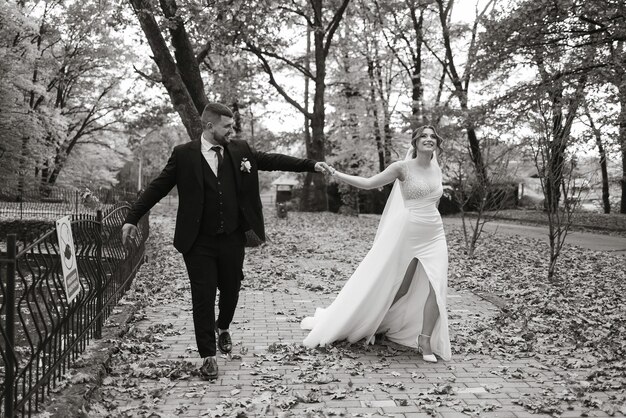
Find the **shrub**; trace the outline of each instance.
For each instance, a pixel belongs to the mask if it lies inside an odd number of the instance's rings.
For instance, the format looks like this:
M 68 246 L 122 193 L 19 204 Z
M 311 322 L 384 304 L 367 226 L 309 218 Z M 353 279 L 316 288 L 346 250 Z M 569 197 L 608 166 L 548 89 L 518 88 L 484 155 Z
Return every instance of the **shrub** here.
M 526 209 L 538 210 L 543 209 L 544 203 L 544 199 L 536 197 L 533 197 L 526 195 L 520 198 L 518 202 L 518 207 Z
M 26 243 L 33 242 L 40 236 L 56 226 L 55 225 L 54 221 L 48 220 L 25 219 L 21 220 L 0 220 L 0 240 L 5 241 L 8 234 L 17 234 L 17 240 Z

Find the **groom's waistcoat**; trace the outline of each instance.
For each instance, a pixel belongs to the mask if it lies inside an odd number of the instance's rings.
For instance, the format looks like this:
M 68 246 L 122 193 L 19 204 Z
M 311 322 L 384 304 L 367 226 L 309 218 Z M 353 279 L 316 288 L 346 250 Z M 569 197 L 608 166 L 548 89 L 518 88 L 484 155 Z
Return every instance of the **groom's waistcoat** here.
M 203 169 L 204 159 L 201 153 L 201 142 L 197 140 L 176 146 L 161 174 L 149 184 L 127 214 L 125 222 L 136 225 L 145 214 L 175 186 L 178 187 L 179 201 L 174 238 L 174 245 L 179 252 L 185 254 L 193 247 L 198 235 L 203 233 L 203 228 L 211 233 L 216 233 L 221 222 L 218 208 L 222 207 L 224 230 L 236 230 L 236 224 L 243 232 L 251 228 L 261 240 L 265 239 L 262 204 L 259 193 L 258 170 L 274 171 L 315 172 L 315 161 L 307 159 L 300 159 L 284 155 L 254 151 L 245 141 L 233 139 L 226 149 L 223 162 L 229 164 L 230 175 L 223 173 L 220 181 L 222 206 L 218 205 L 217 179 L 208 166 Z M 240 165 L 245 159 L 251 163 L 250 171 L 241 171 Z M 225 209 L 229 204 L 232 210 Z M 214 187 L 205 187 L 213 183 Z
M 237 188 L 233 166 L 230 157 L 226 150 L 218 175 L 216 176 L 204 158 L 202 158 L 202 168 L 204 187 L 204 197 L 202 219 L 200 226 L 200 234 L 212 236 L 222 233 L 232 233 L 239 227 L 240 221 L 240 210 L 237 195 Z

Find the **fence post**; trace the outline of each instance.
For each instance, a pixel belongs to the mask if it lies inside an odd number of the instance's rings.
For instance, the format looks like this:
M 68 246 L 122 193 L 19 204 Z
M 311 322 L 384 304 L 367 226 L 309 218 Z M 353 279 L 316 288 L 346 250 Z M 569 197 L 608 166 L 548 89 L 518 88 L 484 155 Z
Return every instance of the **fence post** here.
M 78 210 L 79 195 L 79 191 L 77 189 L 75 192 L 75 200 L 74 209 L 74 213 L 77 214 L 79 213 Z
M 15 379 L 16 363 L 14 347 L 15 347 L 15 284 L 16 256 L 16 234 L 7 234 L 7 256 L 8 260 L 7 267 L 6 300 L 5 306 L 7 348 L 5 347 L 7 353 L 6 357 L 5 391 L 4 408 L 6 417 L 14 417 L 14 395 Z
M 98 317 L 96 323 L 95 338 L 99 340 L 102 336 L 102 331 L 104 319 L 103 308 L 103 300 L 104 296 L 103 281 L 102 254 L 102 226 L 103 218 L 101 210 L 97 210 L 96 217 L 96 271 L 97 269 L 96 280 L 97 302 L 96 310 Z

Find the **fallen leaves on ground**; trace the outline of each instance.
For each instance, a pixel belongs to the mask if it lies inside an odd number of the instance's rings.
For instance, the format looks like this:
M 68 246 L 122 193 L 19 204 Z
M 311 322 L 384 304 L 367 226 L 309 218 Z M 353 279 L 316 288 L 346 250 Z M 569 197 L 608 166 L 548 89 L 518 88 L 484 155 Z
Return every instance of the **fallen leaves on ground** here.
M 387 370 L 392 362 L 416 357 L 413 351 L 391 343 L 370 345 L 339 343 L 327 348 L 309 349 L 299 344 L 273 343 L 263 353 L 248 353 L 248 347 L 236 345 L 234 360 L 251 378 L 218 391 L 198 377 L 197 363 L 158 359 L 158 352 L 168 347 L 163 341 L 181 331 L 168 323 L 155 324 L 145 329 L 139 326 L 146 317 L 146 307 L 175 305 L 190 311 L 189 281 L 180 256 L 172 247 L 173 216 L 169 214 L 152 217 L 148 259 L 122 303 L 136 303 L 135 324 L 127 334 L 115 341 L 116 352 L 89 416 L 239 416 L 336 416 L 345 412 L 319 403 L 353 399 L 376 415 L 384 412 L 372 399 L 386 399 L 398 407 L 412 407 L 435 416 L 442 407 L 473 416 L 499 409 L 500 404 L 486 402 L 469 405 L 456 395 L 461 386 L 452 378 L 426 378 L 416 371 L 408 377 Z M 518 403 L 533 412 L 557 415 L 572 405 L 607 413 L 623 413 L 625 334 L 624 288 L 626 284 L 622 258 L 570 247 L 562 255 L 558 282 L 546 281 L 546 246 L 539 241 L 517 237 L 485 237 L 475 259 L 464 258 L 460 230 L 446 230 L 450 251 L 449 285 L 501 300 L 502 309 L 486 319 L 460 315 L 455 321 L 453 346 L 454 356 L 484 355 L 509 359 L 535 357 L 549 370 L 556 370 L 560 380 L 550 382 L 543 392 L 520 397 Z M 269 244 L 247 250 L 243 291 L 290 293 L 295 287 L 322 294 L 336 294 L 371 246 L 378 220 L 377 216 L 348 217 L 327 213 L 289 213 L 287 220 L 267 216 Z M 508 379 L 539 379 L 539 371 L 516 368 L 494 368 L 490 373 Z M 176 408 L 167 413 L 158 412 L 172 390 L 185 390 Z M 298 322 L 305 312 L 277 311 L 291 322 Z M 485 391 L 497 393 L 501 388 L 496 385 L 483 385 Z M 361 378 L 374 375 L 378 378 L 364 384 Z M 191 358 L 196 347 L 186 347 Z M 446 371 L 444 363 L 439 370 Z
M 562 376 L 561 384 L 574 399 L 563 399 L 550 391 L 544 396 L 534 396 L 545 401 L 545 405 L 539 408 L 537 399 L 523 404 L 530 409 L 550 413 L 584 395 L 598 392 L 611 393 L 613 397 L 597 405 L 598 409 L 611 408 L 606 405 L 623 404 L 626 385 L 626 260 L 620 256 L 569 246 L 565 248 L 559 259 L 557 277 L 553 280 L 547 280 L 548 244 L 539 240 L 517 236 L 486 236 L 481 241 L 481 247 L 474 259 L 463 258 L 462 237 L 458 230 L 447 231 L 451 258 L 449 283 L 456 288 L 469 289 L 478 294 L 494 295 L 502 302 L 500 312 L 488 322 L 473 329 L 458 333 L 453 345 L 459 352 L 521 357 L 533 357 L 555 370 Z

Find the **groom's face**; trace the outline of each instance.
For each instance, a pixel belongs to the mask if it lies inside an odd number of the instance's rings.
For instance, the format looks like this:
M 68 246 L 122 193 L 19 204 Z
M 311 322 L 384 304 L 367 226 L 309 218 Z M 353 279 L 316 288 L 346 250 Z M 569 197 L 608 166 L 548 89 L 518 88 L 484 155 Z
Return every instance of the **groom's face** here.
M 212 130 L 213 138 L 219 145 L 226 146 L 230 141 L 230 137 L 234 131 L 233 128 L 234 122 L 233 118 L 221 115 L 220 119 L 213 123 L 210 122 L 208 128 Z

